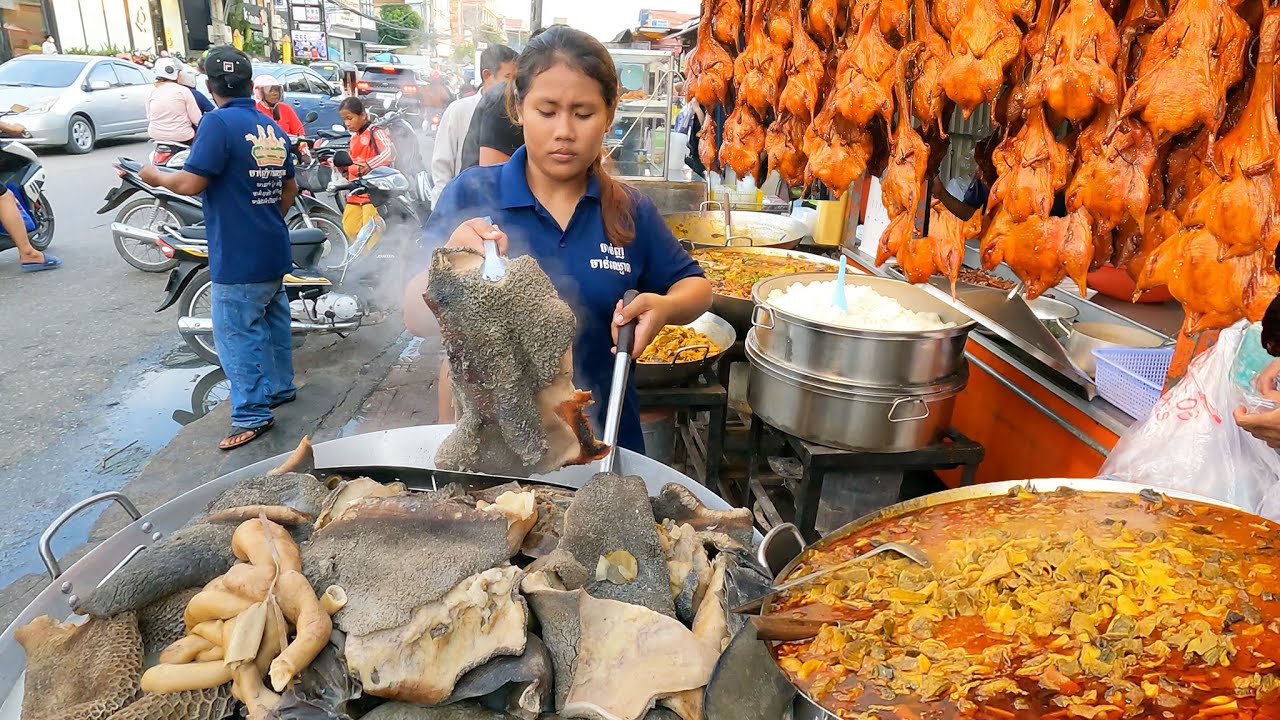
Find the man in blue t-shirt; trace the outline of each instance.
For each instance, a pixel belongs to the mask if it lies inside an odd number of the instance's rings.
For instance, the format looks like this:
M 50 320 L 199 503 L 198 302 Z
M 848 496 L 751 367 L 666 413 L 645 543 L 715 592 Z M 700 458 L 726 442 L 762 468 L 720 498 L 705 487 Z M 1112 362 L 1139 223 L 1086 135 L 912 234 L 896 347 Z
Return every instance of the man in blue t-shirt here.
M 209 264 L 212 280 L 212 315 L 215 343 L 223 368 L 231 382 L 232 432 L 218 444 L 227 451 L 250 442 L 273 426 L 272 408 L 293 400 L 297 391 L 293 379 L 290 309 L 281 279 L 292 269 L 292 257 L 284 213 L 298 193 L 287 137 L 278 125 L 257 110 L 252 94 L 252 67 L 247 55 L 226 45 L 210 49 L 205 62 L 207 84 L 219 109 L 205 115 L 183 171 L 166 174 L 151 166 L 142 169 L 143 181 L 186 195 L 202 194 L 209 245 Z

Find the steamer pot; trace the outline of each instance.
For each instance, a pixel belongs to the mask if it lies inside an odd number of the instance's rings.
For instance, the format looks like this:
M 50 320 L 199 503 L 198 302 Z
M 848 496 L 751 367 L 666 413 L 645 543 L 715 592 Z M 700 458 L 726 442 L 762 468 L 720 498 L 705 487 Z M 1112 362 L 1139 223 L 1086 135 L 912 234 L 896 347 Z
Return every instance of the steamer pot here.
M 901 281 L 870 276 L 848 276 L 845 286 L 864 286 L 895 300 L 911 311 L 935 313 L 954 327 L 931 331 L 896 332 L 853 329 L 832 325 L 774 308 L 767 302 L 771 292 L 785 290 L 793 284 L 832 280 L 831 276 L 820 273 L 800 273 L 761 280 L 752 289 L 754 308 L 752 321 L 758 352 L 769 361 L 808 378 L 836 384 L 848 383 L 871 388 L 895 388 L 933 384 L 955 376 L 964 365 L 964 350 L 968 334 L 976 325 L 972 319 L 917 287 Z
M 968 378 L 967 365 L 961 364 L 957 373 L 936 383 L 912 387 L 877 388 L 807 376 L 783 365 L 762 354 L 752 329 L 745 344 L 751 364 L 748 396 L 752 411 L 773 427 L 808 441 L 834 448 L 880 452 L 908 452 L 933 444 L 949 427 L 956 397 L 963 390 Z

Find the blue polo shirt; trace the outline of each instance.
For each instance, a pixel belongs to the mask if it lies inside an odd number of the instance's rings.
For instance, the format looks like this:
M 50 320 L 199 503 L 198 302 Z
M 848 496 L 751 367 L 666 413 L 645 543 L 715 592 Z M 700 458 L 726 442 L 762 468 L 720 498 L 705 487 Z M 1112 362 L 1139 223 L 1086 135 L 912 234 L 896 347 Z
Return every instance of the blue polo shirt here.
M 505 164 L 467 169 L 447 185 L 425 227 L 419 261 L 420 269 L 427 267 L 432 250 L 444 245 L 458 225 L 473 218 L 488 216 L 509 236 L 509 256 L 532 255 L 547 274 L 562 299 L 574 310 L 578 325 L 573 354 L 576 387 L 591 391 L 595 403 L 588 413 L 598 434 L 602 430 L 614 363 L 611 323 L 615 306 L 627 290 L 663 294 L 677 281 L 704 273 L 676 239 L 651 200 L 630 187 L 636 235 L 626 248 L 613 247 L 605 234 L 597 178 L 592 178 L 566 229 L 535 199 L 525 176 L 527 153 L 523 146 Z M 618 444 L 639 453 L 645 451 L 634 383 L 627 389 Z
M 285 181 L 295 175 L 287 136 L 277 124 L 258 111 L 253 98 L 236 98 L 204 116 L 184 170 L 205 178 L 209 182 L 201 197 L 209 241 L 209 264 L 213 282 L 221 284 L 243 284 L 279 280 L 293 268 L 287 227 L 279 206 Z

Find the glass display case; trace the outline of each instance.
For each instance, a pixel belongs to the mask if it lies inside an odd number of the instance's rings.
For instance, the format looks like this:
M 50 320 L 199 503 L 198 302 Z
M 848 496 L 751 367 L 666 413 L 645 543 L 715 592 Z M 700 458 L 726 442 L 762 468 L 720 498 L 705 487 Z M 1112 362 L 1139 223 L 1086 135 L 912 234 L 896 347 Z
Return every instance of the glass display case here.
M 614 124 L 606 136 L 605 145 L 613 164 L 613 172 L 621 178 L 640 178 L 665 179 L 667 175 L 670 132 L 675 115 L 672 103 L 676 63 L 672 53 L 665 51 L 610 49 L 618 73 L 621 94 Z

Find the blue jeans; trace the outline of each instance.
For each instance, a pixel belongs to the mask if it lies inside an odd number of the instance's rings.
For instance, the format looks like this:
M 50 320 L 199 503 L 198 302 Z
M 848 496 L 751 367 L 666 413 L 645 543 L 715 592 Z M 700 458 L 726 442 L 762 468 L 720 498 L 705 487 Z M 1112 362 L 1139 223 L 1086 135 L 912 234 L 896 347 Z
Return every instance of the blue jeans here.
M 212 317 L 216 349 L 231 386 L 231 418 L 233 427 L 250 429 L 262 426 L 272 420 L 271 406 L 293 398 L 296 394 L 292 361 L 291 320 L 287 297 L 280 279 L 261 283 L 212 285 Z

